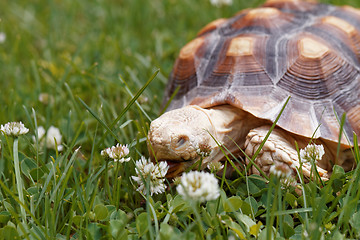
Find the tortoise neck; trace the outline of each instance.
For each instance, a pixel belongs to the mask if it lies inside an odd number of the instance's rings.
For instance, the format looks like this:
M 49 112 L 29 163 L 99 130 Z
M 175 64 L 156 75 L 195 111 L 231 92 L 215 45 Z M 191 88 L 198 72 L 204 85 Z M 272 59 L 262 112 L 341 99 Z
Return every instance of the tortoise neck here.
M 236 107 L 229 105 L 222 105 L 208 109 L 203 109 L 206 113 L 214 130 L 214 137 L 219 143 L 223 144 L 227 147 L 236 148 L 240 147 L 243 148 L 244 140 L 249 131 L 254 128 L 263 125 L 264 121 L 255 117 L 252 115 Z

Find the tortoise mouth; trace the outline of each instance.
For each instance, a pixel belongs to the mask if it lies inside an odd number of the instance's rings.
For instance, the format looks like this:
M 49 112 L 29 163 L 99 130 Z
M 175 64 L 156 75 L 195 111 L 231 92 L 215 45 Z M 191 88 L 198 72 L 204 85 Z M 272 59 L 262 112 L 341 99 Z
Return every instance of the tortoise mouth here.
M 186 170 L 185 166 L 185 162 L 177 162 L 165 160 L 162 161 L 166 161 L 169 167 L 168 171 L 166 175 L 166 178 L 170 179 L 174 178 Z
M 168 179 L 172 179 L 178 176 L 185 171 L 190 169 L 198 160 L 199 159 L 194 159 L 190 161 L 188 160 L 184 160 L 178 161 L 180 160 L 174 161 L 172 160 L 158 159 L 158 163 L 159 162 L 165 161 L 169 167 L 169 168 L 165 177 Z

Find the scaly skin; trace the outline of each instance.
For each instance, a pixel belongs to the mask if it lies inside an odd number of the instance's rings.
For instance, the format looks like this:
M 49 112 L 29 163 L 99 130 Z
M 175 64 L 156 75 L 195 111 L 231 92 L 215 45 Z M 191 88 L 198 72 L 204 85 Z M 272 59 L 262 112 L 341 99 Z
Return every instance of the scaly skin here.
M 300 148 L 304 148 L 309 142 L 308 140 L 300 137 L 296 139 L 292 135 L 281 129 L 274 129 L 265 143 L 255 161 L 259 168 L 267 174 L 269 174 L 270 167 L 275 164 L 282 166 L 285 172 L 287 171 L 291 171 L 292 175 L 296 175 L 296 169 L 294 168 L 300 166 L 298 155 L 295 145 L 295 140 Z M 246 137 L 245 152 L 249 157 L 253 156 L 264 139 L 270 129 L 270 126 L 262 126 L 258 128 L 252 129 Z M 317 165 L 317 169 L 320 175 L 325 181 L 328 177 L 328 173 L 327 170 L 329 167 L 327 163 L 334 157 L 333 154 L 327 146 L 323 144 L 326 153 Z M 302 164 L 302 171 L 305 176 L 310 177 L 311 168 L 311 164 L 307 162 Z M 252 165 L 251 172 L 255 174 L 259 174 L 259 171 Z M 321 142 L 317 141 L 318 144 L 322 144 Z

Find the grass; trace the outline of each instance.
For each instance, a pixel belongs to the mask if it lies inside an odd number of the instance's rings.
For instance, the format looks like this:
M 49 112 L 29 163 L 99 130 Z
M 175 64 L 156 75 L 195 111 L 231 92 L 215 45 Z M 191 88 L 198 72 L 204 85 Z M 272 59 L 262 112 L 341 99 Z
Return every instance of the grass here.
M 202 205 L 184 201 L 171 186 L 165 194 L 144 197 L 136 191 L 137 185 L 129 178 L 135 174 L 134 163 L 142 155 L 147 156 L 146 139 L 149 122 L 158 116 L 166 81 L 180 47 L 193 38 L 199 29 L 212 20 L 221 17 L 230 17 L 241 9 L 258 5 L 264 1 L 235 1 L 232 7 L 215 8 L 206 0 L 161 1 L 69 0 L 0 1 L 0 32 L 6 32 L 6 41 L 0 45 L 0 70 L 1 74 L 0 117 L 1 124 L 11 121 L 23 121 L 31 132 L 15 141 L 10 137 L 1 136 L 0 175 L 0 238 L 9 239 L 21 238 L 28 239 L 181 239 L 225 239 L 229 238 L 262 239 L 303 239 L 307 235 L 313 239 L 340 239 L 360 237 L 359 186 L 359 167 L 347 173 L 336 166 L 330 180 L 322 187 L 312 181 L 302 185 L 302 196 L 292 187 L 281 189 L 277 178 L 270 178 L 269 182 L 259 176 L 243 176 L 233 180 L 222 179 L 223 190 L 219 199 Z M 47 129 L 52 125 L 60 129 L 63 137 L 64 151 L 60 152 L 48 149 L 32 139 L 38 125 Z M 104 161 L 99 151 L 116 143 L 129 144 L 131 161 L 122 165 Z M 14 148 L 19 148 L 20 175 L 14 171 Z M 360 6 L 357 0 L 334 0 L 327 2 Z M 39 101 L 40 93 L 48 97 L 47 103 Z M 24 191 L 23 202 L 17 193 L 19 188 Z M 355 149 L 354 154 L 359 162 L 359 149 Z M 21 185 L 17 184 L 18 174 L 22 178 Z

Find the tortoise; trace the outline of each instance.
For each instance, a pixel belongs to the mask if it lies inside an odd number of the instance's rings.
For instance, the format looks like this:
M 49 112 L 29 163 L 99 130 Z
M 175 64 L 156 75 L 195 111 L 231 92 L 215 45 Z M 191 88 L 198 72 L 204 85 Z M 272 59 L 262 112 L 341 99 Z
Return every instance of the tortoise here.
M 273 164 L 294 174 L 299 164 L 298 152 L 296 146 L 303 148 L 311 141 L 324 146 L 325 154 L 316 164 L 321 178 L 328 178 L 335 164 L 349 171 L 354 165 L 354 160 L 350 150 L 354 144 L 353 134 L 360 135 L 360 10 L 347 6 L 340 7 L 303 0 L 267 0 L 260 8 L 242 10 L 232 18 L 215 20 L 204 27 L 195 38 L 181 49 L 170 76 L 165 95 L 164 103 L 172 99 L 166 112 L 151 123 L 148 135 L 148 148 L 153 161 L 167 161 L 170 168 L 166 177 L 171 178 L 180 174 L 202 158 L 202 169 L 210 162 L 224 161 L 225 156 L 219 145 L 226 147 L 228 156 L 244 157 L 243 151 L 251 158 L 265 138 L 275 120 L 279 117 L 275 127 L 254 162 L 267 175 Z M 308 177 L 311 170 L 310 163 L 303 163 L 302 172 Z M 342 129 L 339 120 L 345 112 L 347 116 Z M 252 165 L 249 172 L 259 174 L 259 170 Z M 202 157 L 199 152 L 209 152 L 208 156 Z M 337 156 L 337 146 L 341 147 Z

